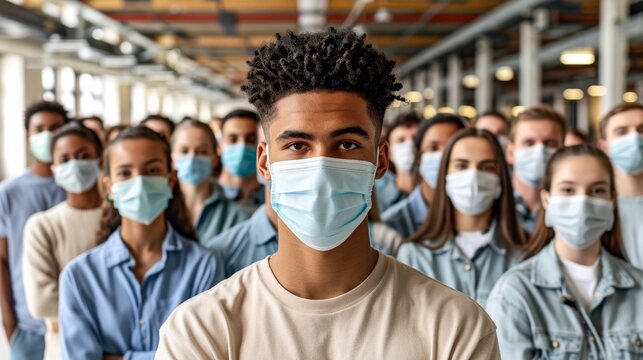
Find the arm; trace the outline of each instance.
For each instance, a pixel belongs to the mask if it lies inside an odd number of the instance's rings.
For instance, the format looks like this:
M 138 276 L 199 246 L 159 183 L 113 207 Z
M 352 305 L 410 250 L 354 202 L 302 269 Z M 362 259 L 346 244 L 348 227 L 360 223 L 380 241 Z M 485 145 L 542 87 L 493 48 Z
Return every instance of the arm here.
M 487 311 L 496 324 L 497 328 L 498 341 L 503 358 L 512 359 L 532 359 L 534 356 L 534 350 L 530 322 L 526 313 L 515 303 L 511 299 L 517 295 L 514 289 L 510 289 L 510 286 L 502 286 L 505 282 L 500 282 L 494 288 L 491 293 L 487 302 Z
M 9 264 L 9 258 L 8 239 L 5 237 L 0 237 L 0 307 L 2 314 L 2 321 L 7 340 L 10 340 L 17 326 L 17 322 L 13 305 L 13 296 Z
M 41 319 L 58 319 L 58 308 L 59 290 L 58 285 L 59 271 L 59 267 L 54 255 L 54 250 L 51 243 L 51 237 L 47 233 L 43 227 L 42 218 L 37 215 L 30 217 L 26 224 L 24 232 L 23 265 L 23 279 L 27 303 L 30 312 L 34 318 Z
M 59 305 L 60 337 L 61 354 L 63 359 L 99 359 L 103 358 L 103 351 L 100 341 L 100 335 L 95 322 L 94 317 L 84 304 L 91 301 L 91 297 L 86 294 L 81 294 L 82 290 L 74 277 L 72 268 L 68 267 L 62 274 L 60 280 L 60 298 Z

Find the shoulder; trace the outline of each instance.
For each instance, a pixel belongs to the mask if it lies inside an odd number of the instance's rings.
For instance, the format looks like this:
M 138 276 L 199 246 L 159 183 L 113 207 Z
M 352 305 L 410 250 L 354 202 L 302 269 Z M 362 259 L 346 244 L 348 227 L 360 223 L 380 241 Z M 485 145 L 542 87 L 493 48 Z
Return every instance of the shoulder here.
M 490 295 L 490 299 L 493 298 L 504 303 L 510 302 L 515 303 L 520 302 L 518 298 L 524 298 L 530 290 L 536 286 L 531 282 L 535 271 L 539 271 L 535 267 L 535 258 L 531 258 L 515 266 L 503 274 L 498 280 L 494 286 Z
M 394 204 L 382 213 L 382 219 L 384 222 L 393 221 L 402 216 L 405 209 L 407 209 L 409 205 L 409 198 L 405 198 L 400 201 Z
M 212 250 L 205 247 L 200 244 L 196 241 L 186 238 L 176 233 L 177 240 L 181 245 L 183 252 L 189 257 L 198 260 L 216 261 L 216 257 Z
M 106 268 L 104 257 L 107 256 L 106 244 L 104 243 L 83 253 L 75 258 L 65 266 L 61 273 L 61 285 L 72 280 L 75 283 L 86 281 L 94 281 L 97 275 L 97 269 L 102 269 Z
M 405 242 L 400 245 L 397 255 L 397 259 L 401 261 L 406 264 L 413 265 L 417 262 L 433 261 L 435 255 L 434 251 L 427 246 L 426 242 Z
M 236 239 L 247 237 L 250 229 L 252 225 L 252 218 L 243 221 L 237 224 L 230 228 L 225 230 L 218 235 L 208 240 L 203 244 L 208 248 L 217 250 L 219 249 L 226 248 L 228 244 L 232 242 Z

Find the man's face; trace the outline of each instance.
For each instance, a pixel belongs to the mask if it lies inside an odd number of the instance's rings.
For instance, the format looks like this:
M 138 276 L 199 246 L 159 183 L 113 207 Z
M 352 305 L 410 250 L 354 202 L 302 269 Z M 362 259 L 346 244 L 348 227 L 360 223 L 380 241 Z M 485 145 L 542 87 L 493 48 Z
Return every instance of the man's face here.
M 221 144 L 223 148 L 233 145 L 242 145 L 257 146 L 257 129 L 258 125 L 256 120 L 249 118 L 239 117 L 229 119 L 223 124 L 222 133 L 223 138 Z
M 496 116 L 490 115 L 486 115 L 488 116 L 483 116 L 478 119 L 475 124 L 475 129 L 482 129 L 487 130 L 496 136 L 508 136 L 508 126 L 507 122 L 500 118 Z
M 563 131 L 559 124 L 552 120 L 544 119 L 538 119 L 536 120 L 526 120 L 518 122 L 516 125 L 513 141 L 509 142 L 507 148 L 507 159 L 509 163 L 513 165 L 515 161 L 515 152 L 519 150 L 524 149 L 541 144 L 546 148 L 555 149 L 560 149 L 563 145 Z
M 296 93 L 280 99 L 275 105 L 275 112 L 268 125 L 266 137 L 268 148 L 265 143 L 259 144 L 259 169 L 263 177 L 270 181 L 269 166 L 267 152 L 271 163 L 317 157 L 327 157 L 367 161 L 377 165 L 376 178 L 382 177 L 388 167 L 388 146 L 384 141 L 378 150 L 379 134 L 375 124 L 368 112 L 366 101 L 356 94 L 345 92 L 324 92 Z
M 172 136 L 172 130 L 170 126 L 165 121 L 161 120 L 152 119 L 145 122 L 143 126 L 149 128 L 159 134 L 163 136 L 166 140 L 170 141 L 170 140 Z
M 610 118 L 605 129 L 605 143 L 602 144 L 602 148 L 609 154 L 611 153 L 610 142 L 633 133 L 637 133 L 643 136 L 643 110 L 635 109 L 616 114 Z
M 47 131 L 53 132 L 64 125 L 64 118 L 59 114 L 51 112 L 44 112 L 39 112 L 31 116 L 29 123 L 28 133 L 28 137 L 35 135 L 42 132 Z

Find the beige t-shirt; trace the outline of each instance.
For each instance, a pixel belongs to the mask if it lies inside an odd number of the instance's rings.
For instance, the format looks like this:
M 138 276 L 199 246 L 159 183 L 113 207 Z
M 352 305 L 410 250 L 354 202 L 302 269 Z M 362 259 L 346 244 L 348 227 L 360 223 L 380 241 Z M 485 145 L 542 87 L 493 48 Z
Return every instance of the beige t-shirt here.
M 380 254 L 377 265 L 364 282 L 346 294 L 328 300 L 307 300 L 291 294 L 280 285 L 272 273 L 267 259 L 252 265 L 225 281 L 179 306 L 161 328 L 161 340 L 155 359 L 415 359 L 500 359 L 494 324 L 482 309 L 472 300 L 390 257 Z
M 59 292 L 58 281 L 59 276 L 65 266 L 77 256 L 90 249 L 96 245 L 96 237 L 101 215 L 101 209 L 80 210 L 69 207 L 66 201 L 48 210 L 35 214 L 26 223 L 24 232 L 23 265 L 23 279 L 27 303 L 30 313 L 36 318 L 45 320 L 47 326 L 45 360 L 60 359 L 59 341 L 57 325 Z

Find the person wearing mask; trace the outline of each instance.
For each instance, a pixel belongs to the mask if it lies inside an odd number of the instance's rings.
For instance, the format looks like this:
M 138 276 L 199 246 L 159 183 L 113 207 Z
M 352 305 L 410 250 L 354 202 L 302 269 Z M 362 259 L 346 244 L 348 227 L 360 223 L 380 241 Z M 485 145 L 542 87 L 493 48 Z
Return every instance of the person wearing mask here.
M 417 133 L 420 121 L 420 117 L 415 112 L 411 112 L 397 117 L 386 133 L 386 140 L 390 147 L 390 155 L 391 161 L 390 170 L 380 179 L 375 182 L 375 190 L 380 211 L 386 209 L 407 197 L 417 185 L 417 176 L 414 167 L 416 154 L 414 142 L 414 138 Z
M 484 112 L 477 117 L 473 125 L 477 129 L 483 129 L 492 133 L 498 140 L 503 150 L 505 149 L 508 141 L 509 129 L 510 122 L 505 115 L 496 110 L 490 110 L 485 112 Z
M 213 117 L 209 124 L 215 136 L 217 143 L 221 143 L 223 139 L 223 137 L 221 131 L 221 127 L 222 119 L 218 117 Z
M 601 137 L 599 145 L 609 156 L 614 166 L 623 243 L 626 257 L 633 264 L 639 268 L 643 268 L 643 172 L 643 104 L 623 104 L 612 109 L 601 121 Z
M 442 156 L 442 152 L 450 138 L 458 131 L 468 126 L 467 120 L 459 116 L 450 114 L 439 114 L 434 117 L 421 123 L 420 127 L 414 141 L 416 153 L 416 165 L 419 171 L 420 179 L 418 186 L 412 191 L 409 197 L 383 211 L 381 220 L 403 237 L 407 238 L 414 234 L 428 216 L 434 190 L 437 184 L 437 177 Z
M 458 132 L 450 141 L 445 149 L 433 198 L 433 208 L 421 226 L 400 249 L 397 255 L 398 260 L 417 269 L 451 287 L 468 295 L 484 307 L 491 289 L 500 276 L 508 269 L 519 262 L 522 248 L 525 242 L 525 237 L 517 221 L 509 171 L 501 148 L 494 135 L 487 131 L 470 128 Z
M 86 127 L 91 130 L 95 132 L 100 139 L 104 139 L 105 135 L 105 129 L 103 119 L 98 116 L 92 116 L 88 117 L 82 118 L 78 120 Z
M 139 125 L 149 128 L 160 134 L 169 142 L 175 129 L 176 125 L 172 120 L 167 117 L 163 116 L 159 114 L 153 114 L 155 115 L 150 115 L 141 121 Z
M 22 270 L 24 225 L 33 214 L 51 208 L 65 200 L 66 195 L 65 190 L 56 185 L 51 168 L 52 159 L 51 150 L 51 143 L 54 131 L 63 126 L 68 120 L 67 112 L 62 105 L 52 102 L 41 102 L 32 105 L 25 111 L 25 126 L 30 151 L 33 156 L 32 166 L 22 175 L 5 181 L 0 184 L 0 306 L 4 330 L 8 340 L 12 359 L 42 359 L 44 355 L 44 342 L 45 326 L 43 322 L 35 319 L 29 313 L 24 291 Z
M 123 131 L 105 151 L 103 162 L 105 176 L 103 182 L 110 200 L 105 202 L 98 237 L 98 246 L 76 258 L 63 270 L 60 280 L 60 297 L 59 312 L 62 355 L 64 359 L 152 359 L 158 345 L 160 326 L 174 308 L 184 301 L 214 286 L 223 275 L 217 271 L 217 261 L 213 253 L 198 244 L 196 232 L 188 220 L 180 188 L 176 183 L 176 174 L 172 169 L 170 146 L 160 134 L 144 127 L 135 127 Z
M 564 145 L 565 147 L 584 144 L 588 144 L 589 143 L 589 139 L 587 135 L 583 132 L 581 130 L 575 129 L 572 129 L 568 130 L 565 136 Z
M 565 119 L 551 108 L 538 106 L 526 109 L 517 116 L 513 121 L 506 150 L 506 157 L 509 164 L 513 167 L 512 180 L 517 211 L 520 223 L 525 231 L 530 235 L 535 229 L 536 218 L 540 207 L 540 188 L 546 163 L 554 152 L 563 146 L 566 129 Z
M 643 271 L 634 267 L 623 259 L 619 228 L 617 201 L 613 169 L 606 155 L 589 144 L 563 148 L 554 154 L 547 166 L 541 196 L 542 210 L 539 215 L 537 228 L 526 248 L 527 260 L 501 276 L 490 295 L 487 309 L 497 325 L 501 351 L 503 359 L 631 359 L 640 358 L 643 341 Z
M 179 183 L 185 202 L 190 222 L 195 225 L 201 244 L 209 241 L 223 231 L 244 220 L 248 217 L 243 210 L 228 200 L 212 176 L 213 170 L 219 163 L 219 158 L 216 153 L 217 145 L 213 132 L 208 125 L 196 120 L 185 120 L 177 126 L 172 138 L 172 155 L 174 167 L 177 171 Z
M 122 131 L 130 127 L 126 125 L 116 125 L 109 127 L 105 132 L 104 143 L 106 146 L 110 144 L 119 134 Z
M 248 110 L 234 110 L 222 118 L 221 126 L 223 139 L 219 146 L 219 153 L 221 157 L 222 169 L 219 179 L 219 183 L 222 187 L 227 198 L 235 202 L 243 208 L 248 214 L 252 214 L 264 201 L 264 190 L 262 185 L 258 182 L 256 173 L 257 137 L 259 117 L 256 112 Z
M 494 325 L 481 308 L 467 297 L 372 249 L 369 240 L 367 214 L 370 208 L 373 182 L 388 170 L 388 145 L 379 139 L 385 111 L 401 88 L 393 72 L 394 63 L 352 31 L 331 29 L 324 32 L 278 35 L 275 42 L 261 46 L 249 62 L 248 82 L 243 88 L 260 113 L 267 141 L 258 146 L 258 161 L 260 174 L 271 183 L 272 206 L 277 215 L 278 250 L 275 254 L 242 270 L 212 289 L 182 304 L 163 326 L 157 359 L 190 359 L 261 358 L 274 359 L 331 358 L 365 359 L 372 358 L 467 358 L 499 359 Z
M 24 285 L 28 308 L 34 318 L 44 320 L 47 328 L 45 339 L 45 359 L 50 360 L 60 359 L 58 312 L 59 276 L 62 269 L 74 258 L 95 245 L 95 236 L 99 227 L 102 198 L 98 188 L 102 143 L 98 135 L 78 122 L 72 122 L 57 131 L 52 140 L 53 168 L 55 183 L 67 191 L 67 200 L 46 211 L 35 214 L 27 221 L 24 231 L 24 248 L 23 263 Z

